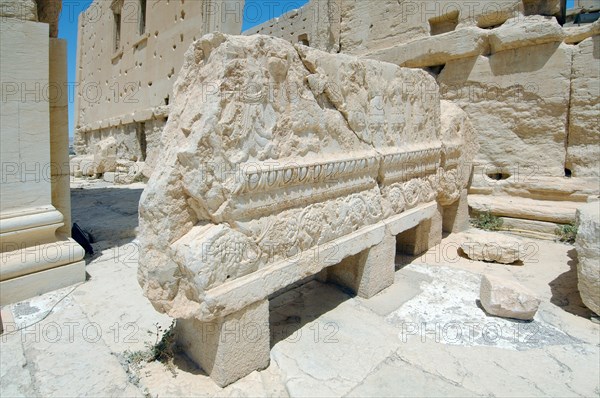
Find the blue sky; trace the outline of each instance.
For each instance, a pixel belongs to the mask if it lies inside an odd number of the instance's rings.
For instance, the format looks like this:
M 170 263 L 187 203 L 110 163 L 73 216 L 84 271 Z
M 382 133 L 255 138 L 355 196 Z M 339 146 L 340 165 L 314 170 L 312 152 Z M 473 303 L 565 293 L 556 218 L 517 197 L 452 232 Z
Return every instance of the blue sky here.
M 77 27 L 78 15 L 88 7 L 92 2 L 92 0 L 63 0 L 63 6 L 59 22 L 59 37 L 67 40 L 68 46 L 68 80 L 71 84 L 76 81 Z M 268 20 L 279 16 L 283 13 L 302 6 L 309 0 L 246 0 L 246 10 L 244 18 L 242 31 L 248 29 Z M 74 99 L 69 97 L 69 135 L 73 136 L 73 127 Z M 567 0 L 567 8 L 573 7 L 573 0 Z M 98 0 L 101 1 L 110 1 L 108 0 Z
M 69 87 L 73 87 L 72 85 L 76 80 L 76 64 L 77 42 L 77 24 L 79 14 L 91 4 L 93 0 L 63 0 L 63 5 L 59 20 L 59 37 L 67 40 L 67 53 L 68 77 Z M 69 136 L 73 137 L 73 128 L 74 98 L 72 98 L 74 90 L 69 89 Z

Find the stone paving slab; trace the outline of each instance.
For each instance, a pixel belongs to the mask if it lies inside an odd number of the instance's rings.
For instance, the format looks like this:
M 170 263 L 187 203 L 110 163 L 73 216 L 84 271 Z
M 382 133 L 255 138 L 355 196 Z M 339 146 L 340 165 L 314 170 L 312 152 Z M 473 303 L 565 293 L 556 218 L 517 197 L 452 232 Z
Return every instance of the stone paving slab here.
M 547 241 L 523 240 L 530 246 L 531 256 L 520 266 L 484 263 L 461 257 L 456 250 L 461 239 L 461 235 L 450 235 L 438 246 L 419 257 L 397 256 L 395 284 L 369 300 L 358 298 L 334 285 L 311 280 L 270 300 L 271 364 L 266 370 L 252 373 L 223 390 L 182 354 L 177 354 L 171 366 L 156 362 L 132 364 L 127 355 L 145 350 L 159 338 L 158 326 L 165 330 L 172 320 L 158 313 L 142 295 L 137 280 L 137 248 L 135 239 L 105 240 L 93 244 L 96 252 L 87 265 L 89 280 L 79 286 L 63 289 L 2 308 L 4 314 L 11 312 L 15 322 L 0 339 L 0 397 L 137 396 L 167 397 L 192 396 L 295 396 L 562 396 L 600 396 L 600 325 L 593 323 L 578 297 L 572 246 Z M 477 304 L 479 279 L 483 273 L 514 278 L 537 294 L 542 302 L 533 322 L 527 323 L 487 316 Z M 494 337 L 493 330 L 500 330 L 503 335 Z M 15 332 L 21 325 L 30 327 Z

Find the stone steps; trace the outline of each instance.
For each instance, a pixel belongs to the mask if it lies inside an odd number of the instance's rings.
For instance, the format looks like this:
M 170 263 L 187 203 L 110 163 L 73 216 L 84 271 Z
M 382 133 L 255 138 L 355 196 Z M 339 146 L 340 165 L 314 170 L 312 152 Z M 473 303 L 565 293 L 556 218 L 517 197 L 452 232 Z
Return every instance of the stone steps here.
M 469 195 L 486 195 L 520 197 L 544 201 L 588 202 L 592 198 L 598 197 L 600 186 L 596 177 L 561 178 L 556 176 L 540 176 L 533 174 L 531 169 L 507 168 L 476 166 L 473 172 L 472 183 L 469 189 Z M 505 173 L 511 176 L 507 179 L 498 181 L 492 179 L 488 176 L 498 172 Z
M 539 200 L 521 197 L 505 196 L 469 195 L 468 197 L 469 208 L 476 213 L 489 212 L 494 215 L 508 218 L 558 224 L 568 224 L 574 222 L 577 208 L 585 203 L 580 202 Z M 532 223 L 521 223 L 524 228 L 530 226 Z
M 561 226 L 575 221 L 575 212 L 577 208 L 592 200 L 597 200 L 599 188 L 597 179 L 585 177 L 581 178 L 563 178 L 533 175 L 530 170 L 520 170 L 516 167 L 500 169 L 491 167 L 487 168 L 479 166 L 473 172 L 472 184 L 469 190 L 469 206 L 474 213 L 488 211 L 504 220 L 502 230 L 509 231 L 514 234 L 541 239 L 556 239 L 556 229 Z M 501 171 L 510 175 L 508 179 L 496 181 L 487 176 L 495 171 Z
M 557 237 L 556 231 L 562 224 L 551 222 L 530 220 L 507 217 L 500 217 L 503 222 L 501 230 L 509 232 L 514 235 L 522 236 L 532 238 L 548 240 L 555 240 Z

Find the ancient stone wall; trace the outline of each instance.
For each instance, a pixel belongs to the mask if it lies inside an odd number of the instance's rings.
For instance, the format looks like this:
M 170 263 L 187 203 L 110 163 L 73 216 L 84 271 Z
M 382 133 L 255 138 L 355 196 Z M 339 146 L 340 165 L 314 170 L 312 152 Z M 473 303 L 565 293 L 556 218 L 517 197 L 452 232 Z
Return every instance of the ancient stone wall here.
M 292 10 L 277 18 L 275 18 L 243 32 L 244 35 L 261 34 L 268 35 L 284 39 L 292 43 L 299 43 L 328 52 L 338 52 L 340 48 L 339 43 L 340 35 L 342 0 L 328 0 L 316 1 L 312 0 L 304 6 L 298 9 Z M 247 14 L 252 11 L 246 10 Z
M 599 85 L 600 66 L 597 43 L 600 31 L 600 22 L 578 26 L 560 26 L 556 18 L 561 12 L 559 0 L 502 0 L 491 2 L 468 2 L 379 0 L 375 3 L 355 0 L 313 1 L 303 7 L 247 31 L 246 35 L 261 33 L 281 38 L 292 43 L 302 43 L 324 51 L 346 53 L 428 71 L 438 82 L 442 98 L 453 101 L 466 111 L 479 134 L 480 148 L 470 190 L 473 211 L 489 211 L 504 218 L 507 228 L 539 232 L 552 237 L 557 225 L 574 221 L 576 206 L 598 195 L 600 128 L 595 116 L 600 112 Z M 118 118 L 99 126 L 97 121 L 93 130 L 115 131 L 120 122 Z M 585 7 L 595 6 L 596 2 L 588 2 Z
M 584 40 L 572 48 L 571 79 L 567 145 L 566 168 L 572 171 L 574 175 L 591 176 L 599 176 L 600 142 L 600 129 L 599 125 L 600 103 L 600 25 L 596 22 L 597 30 L 595 35 Z
M 74 147 L 78 155 L 92 155 L 99 138 L 115 134 L 120 154 L 124 160 L 137 161 L 145 158 L 139 149 L 145 143 L 159 142 L 143 136 L 153 134 L 153 129 L 140 130 L 154 125 L 156 120 L 164 122 L 172 96 L 173 85 L 183 61 L 183 56 L 190 44 L 204 34 L 216 30 L 235 34 L 241 31 L 243 0 L 228 0 L 224 1 L 204 0 L 191 1 L 121 0 L 109 1 L 97 0 L 79 17 L 78 72 L 78 93 L 75 108 L 75 136 Z
M 519 164 L 526 172 L 540 176 L 565 176 L 585 177 L 598 175 L 599 165 L 593 156 L 597 154 L 598 132 L 591 114 L 598 111 L 598 97 L 595 93 L 598 71 L 594 61 L 594 38 L 585 43 L 578 43 L 597 33 L 598 28 L 590 27 L 562 29 L 552 17 L 560 14 L 560 1 L 506 0 L 491 2 L 394 1 L 382 0 L 375 6 L 368 2 L 350 0 L 344 2 L 311 2 L 304 7 L 244 33 L 263 33 L 295 42 L 312 28 L 326 37 L 339 39 L 339 43 L 326 46 L 311 34 L 310 46 L 329 51 L 339 51 L 395 63 L 403 66 L 427 68 L 438 77 L 443 97 L 456 102 L 472 116 L 476 128 L 480 129 L 481 151 L 478 162 L 500 169 Z M 329 30 L 316 28 L 328 23 L 327 19 L 310 19 L 322 3 L 327 3 L 330 9 L 339 10 L 341 24 L 330 26 Z M 596 2 L 586 2 L 577 6 L 592 7 Z
M 373 3 L 357 0 L 342 1 L 341 46 L 342 52 L 360 55 L 368 55 L 380 49 L 392 47 L 424 38 L 440 35 L 469 27 L 477 27 L 483 29 L 490 29 L 502 24 L 511 18 L 537 14 L 546 15 L 557 15 L 560 11 L 560 5 L 558 0 L 547 1 L 527 0 L 506 0 L 474 2 L 470 1 L 430 1 L 426 0 L 406 1 L 383 0 L 378 2 L 376 7 Z
M 490 211 L 500 216 L 515 216 L 505 220 L 509 228 L 533 230 L 552 236 L 557 224 L 573 222 L 577 205 L 598 194 L 600 190 L 597 180 L 600 170 L 600 129 L 597 116 L 600 112 L 599 86 L 600 66 L 598 50 L 600 23 L 561 27 L 555 17 L 561 17 L 561 1 L 507 0 L 478 2 L 410 1 L 381 0 L 375 3 L 355 0 L 327 3 L 333 8 L 339 6 L 340 24 L 330 26 L 327 37 L 339 38 L 339 45 L 324 47 L 310 43 L 324 50 L 333 50 L 426 70 L 436 78 L 443 98 L 454 102 L 467 112 L 479 135 L 481 149 L 477 159 L 471 189 L 473 210 Z M 312 1 L 291 18 L 281 18 L 262 25 L 257 31 L 296 42 L 296 28 L 292 29 L 291 21 L 305 9 L 314 9 L 319 2 Z M 575 3 L 578 8 L 597 9 L 600 0 Z M 517 206 L 510 201 L 519 197 Z M 302 25 L 303 32 L 311 28 Z
M 597 153 L 600 135 L 592 113 L 600 111 L 597 90 L 599 70 L 594 44 L 600 29 L 597 23 L 583 27 L 563 29 L 550 15 L 558 15 L 560 2 L 525 1 L 473 2 L 391 2 L 381 7 L 368 7 L 350 2 L 343 2 L 341 42 L 341 50 L 406 66 L 427 68 L 437 77 L 444 98 L 454 101 L 466 110 L 480 134 L 481 152 L 477 160 L 482 164 L 499 169 L 498 174 L 514 174 L 500 170 L 517 164 L 535 176 L 555 176 L 592 177 L 598 175 L 599 166 Z M 371 23 L 379 18 L 384 22 Z
M 600 189 L 597 178 L 600 172 L 600 129 L 597 116 L 600 112 L 599 86 L 600 64 L 597 41 L 600 33 L 600 22 L 574 27 L 561 27 L 554 17 L 559 11 L 559 2 L 525 1 L 483 2 L 475 8 L 466 2 L 408 2 L 397 4 L 390 2 L 382 8 L 343 2 L 342 14 L 341 47 L 344 51 L 405 66 L 427 69 L 440 85 L 442 98 L 453 101 L 466 111 L 479 134 L 481 150 L 477 157 L 469 198 L 472 209 L 477 212 L 487 211 L 504 218 L 506 229 L 532 231 L 540 236 L 553 236 L 556 225 L 575 221 L 575 210 L 581 203 L 596 198 Z
M 442 40 L 426 39 L 412 46 L 408 44 L 403 55 L 407 63 L 431 68 L 436 75 L 444 98 L 457 102 L 467 111 L 480 132 L 482 149 L 478 161 L 486 165 L 492 164 L 499 169 L 517 165 L 537 176 L 564 176 L 585 177 L 598 175 L 598 165 L 591 156 L 583 154 L 587 151 L 596 152 L 599 130 L 589 123 L 593 123 L 592 113 L 598 110 L 598 96 L 593 93 L 596 80 L 590 76 L 598 76 L 598 66 L 592 49 L 595 38 L 588 38 L 586 42 L 575 45 L 563 43 L 564 33 L 555 20 L 536 17 L 526 17 L 523 22 L 511 21 L 487 34 L 480 31 L 472 31 L 473 43 L 469 51 L 459 51 L 449 54 L 457 46 L 463 46 L 466 42 L 456 37 L 447 37 Z M 419 48 L 445 48 L 438 54 L 413 51 Z M 394 58 L 393 51 L 383 51 L 379 53 L 385 59 Z M 418 60 L 408 60 L 412 55 Z M 586 134 L 580 132 L 585 128 Z

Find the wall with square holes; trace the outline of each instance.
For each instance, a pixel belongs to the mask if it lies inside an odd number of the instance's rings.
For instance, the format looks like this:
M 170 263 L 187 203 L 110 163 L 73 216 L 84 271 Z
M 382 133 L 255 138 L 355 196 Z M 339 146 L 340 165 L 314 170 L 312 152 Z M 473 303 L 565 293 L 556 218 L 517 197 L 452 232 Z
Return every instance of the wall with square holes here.
M 212 31 L 234 34 L 240 34 L 241 30 L 244 0 L 95 0 L 79 18 L 77 69 L 78 84 L 75 108 L 75 125 L 76 131 L 75 148 L 78 154 L 85 153 L 97 134 L 103 135 L 106 131 L 127 130 L 135 131 L 136 128 L 119 128 L 118 126 L 150 120 L 163 120 L 168 114 L 168 107 L 172 94 L 173 86 L 184 59 L 184 54 L 193 41 Z

